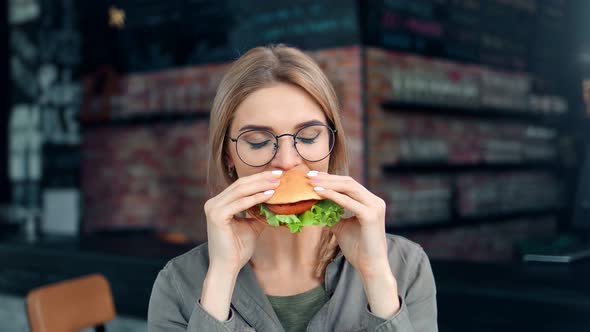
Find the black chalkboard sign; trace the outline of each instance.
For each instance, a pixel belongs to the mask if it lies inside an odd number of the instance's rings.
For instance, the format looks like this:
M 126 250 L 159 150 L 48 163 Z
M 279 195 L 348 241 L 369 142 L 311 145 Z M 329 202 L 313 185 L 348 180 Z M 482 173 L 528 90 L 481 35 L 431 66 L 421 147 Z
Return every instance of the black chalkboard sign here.
M 299 1 L 234 1 L 235 5 L 232 5 L 232 13 L 236 20 L 230 35 L 231 45 L 240 50 L 246 50 L 252 47 L 265 44 L 282 42 L 295 45 L 301 48 L 308 49 L 358 44 L 360 40 L 360 27 L 357 17 L 357 11 L 356 2 L 351 0 L 342 1 L 338 0 L 315 1 L 311 0 Z
M 548 61 L 555 65 L 562 58 L 566 40 L 563 36 L 565 32 L 567 3 L 561 0 L 529 0 L 523 1 L 487 0 L 371 0 L 360 3 L 367 18 L 363 33 L 363 42 L 369 45 L 388 48 L 389 49 L 487 65 L 510 70 L 527 71 L 534 71 L 539 68 L 538 61 Z
M 443 20 L 445 9 L 444 4 L 439 1 L 431 1 L 373 0 L 366 3 L 368 7 L 367 13 L 370 17 L 367 21 L 367 43 L 391 49 L 433 55 L 443 55 L 444 31 Z
M 272 43 L 287 43 L 307 50 L 364 44 L 399 51 L 485 65 L 496 68 L 534 73 L 535 78 L 534 89 L 555 94 L 560 83 L 553 79 L 568 48 L 566 34 L 568 2 L 563 0 L 520 0 L 516 1 L 496 0 L 326 0 L 322 1 L 302 0 L 261 1 L 257 0 L 184 0 L 170 1 L 148 0 L 110 0 L 105 2 L 91 1 L 80 2 L 83 42 L 82 49 L 83 73 L 91 73 L 101 65 L 108 64 L 119 73 L 150 71 L 196 64 L 232 61 L 252 47 Z M 112 25 L 111 11 L 122 13 L 125 21 L 120 26 Z
M 358 44 L 360 40 L 356 0 L 337 0 L 315 1 L 307 0 L 281 1 L 189 0 L 168 1 L 148 0 L 126 0 L 103 3 L 92 1 L 82 3 L 84 44 L 83 53 L 86 63 L 84 71 L 88 72 L 102 64 L 111 64 L 121 73 L 147 71 L 203 63 L 231 61 L 252 47 L 272 43 L 286 43 L 305 49 L 309 49 Z M 110 24 L 109 12 L 113 10 L 124 13 L 124 26 L 117 26 Z

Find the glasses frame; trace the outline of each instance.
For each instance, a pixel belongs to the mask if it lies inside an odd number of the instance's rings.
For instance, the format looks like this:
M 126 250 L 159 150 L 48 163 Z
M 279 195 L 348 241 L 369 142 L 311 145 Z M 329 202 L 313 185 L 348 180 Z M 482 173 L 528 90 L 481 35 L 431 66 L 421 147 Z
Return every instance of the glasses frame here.
M 330 126 L 323 124 L 312 124 L 301 128 L 294 134 L 284 133 L 286 134 L 276 135 L 272 132 L 268 130 L 260 129 L 256 129 L 248 130 L 239 134 L 237 137 L 233 138 L 229 135 L 227 136 L 231 141 L 235 143 L 235 150 L 238 157 L 242 162 L 251 167 L 263 167 L 269 164 L 275 158 L 278 151 L 279 145 L 279 138 L 283 137 L 288 136 L 292 137 L 293 141 L 293 146 L 299 156 L 303 159 L 309 162 L 318 162 L 330 156 L 330 155 L 333 150 L 336 143 L 336 136 L 337 130 L 330 127 Z M 260 131 L 269 133 L 273 137 L 275 138 L 274 147 L 274 151 L 273 155 L 268 162 L 260 165 L 253 165 L 246 162 L 242 159 L 238 150 L 237 143 L 240 137 L 243 135 L 255 131 Z M 316 160 L 310 160 L 303 157 L 297 148 L 297 143 L 296 138 L 299 133 L 303 130 L 315 126 L 322 126 L 328 128 L 332 136 L 332 143 L 328 152 L 326 156 L 320 159 Z

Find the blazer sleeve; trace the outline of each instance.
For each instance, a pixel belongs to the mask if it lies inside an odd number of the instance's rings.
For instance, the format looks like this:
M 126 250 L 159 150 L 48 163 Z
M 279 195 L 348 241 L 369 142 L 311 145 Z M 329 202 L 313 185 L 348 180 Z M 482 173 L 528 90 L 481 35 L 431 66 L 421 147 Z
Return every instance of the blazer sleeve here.
M 184 303 L 186 300 L 179 291 L 174 279 L 173 270 L 172 272 L 168 264 L 158 275 L 154 284 L 149 302 L 147 323 L 149 332 L 212 331 L 218 332 L 246 330 L 253 331 L 242 319 L 238 317 L 232 308 L 230 308 L 229 319 L 225 321 L 219 321 L 208 313 L 200 304 L 200 299 L 191 303 Z M 195 297 L 186 297 L 190 299 Z
M 386 320 L 372 314 L 367 306 L 365 314 L 369 323 L 368 326 L 368 331 L 383 332 L 438 332 L 437 317 L 436 290 L 434 278 L 428 257 L 424 251 L 420 248 L 419 255 L 413 276 L 414 276 L 409 285 L 405 298 L 400 298 L 400 310 L 391 318 Z

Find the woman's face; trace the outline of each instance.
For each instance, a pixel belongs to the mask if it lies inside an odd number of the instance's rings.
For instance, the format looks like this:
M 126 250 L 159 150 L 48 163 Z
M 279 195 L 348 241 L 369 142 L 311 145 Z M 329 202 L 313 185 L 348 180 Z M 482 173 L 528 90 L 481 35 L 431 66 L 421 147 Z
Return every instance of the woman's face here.
M 237 138 L 240 134 L 253 129 L 265 129 L 277 136 L 285 134 L 295 134 L 306 124 L 314 123 L 328 125 L 325 115 L 320 106 L 302 89 L 293 85 L 280 83 L 269 87 L 260 89 L 249 95 L 239 106 L 235 113 L 229 132 L 230 137 Z M 247 164 L 239 158 L 236 149 L 236 143 L 228 139 L 228 149 L 229 153 L 228 166 L 235 168 L 239 178 L 267 170 L 280 169 L 285 171 L 294 168 L 327 172 L 329 164 L 329 157 L 319 161 L 311 162 L 304 159 L 300 156 L 294 146 L 292 136 L 284 136 L 278 139 L 279 146 L 275 156 L 268 164 L 260 167 L 249 166 L 257 164 L 273 151 L 273 139 L 271 135 L 245 134 L 239 142 L 240 156 L 248 162 Z M 299 150 L 309 149 L 309 141 L 298 141 Z M 316 137 L 317 133 L 313 131 L 307 133 L 303 130 L 301 137 Z M 307 159 L 316 160 L 312 158 L 306 157 Z M 310 127 L 313 129 L 322 127 Z

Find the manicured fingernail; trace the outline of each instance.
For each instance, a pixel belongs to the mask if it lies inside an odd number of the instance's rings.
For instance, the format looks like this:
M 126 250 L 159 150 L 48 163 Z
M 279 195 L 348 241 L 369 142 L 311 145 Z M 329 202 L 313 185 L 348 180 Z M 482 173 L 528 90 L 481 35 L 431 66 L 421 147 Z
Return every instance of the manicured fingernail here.
M 312 170 L 313 171 L 309 171 L 307 174 L 307 176 L 314 177 L 312 176 L 316 176 L 318 175 L 318 171 Z
M 320 179 L 318 178 L 312 178 L 310 181 L 310 182 L 315 183 L 319 183 L 320 181 Z
M 317 186 L 313 188 L 315 191 L 324 191 L 325 189 L 325 188 Z
M 271 173 L 275 175 L 280 175 L 284 172 L 281 170 L 273 170 Z
M 263 193 L 265 195 L 270 195 L 274 194 L 275 190 L 268 190 Z
M 279 179 L 270 179 L 269 182 L 272 183 L 278 183 L 279 181 Z

